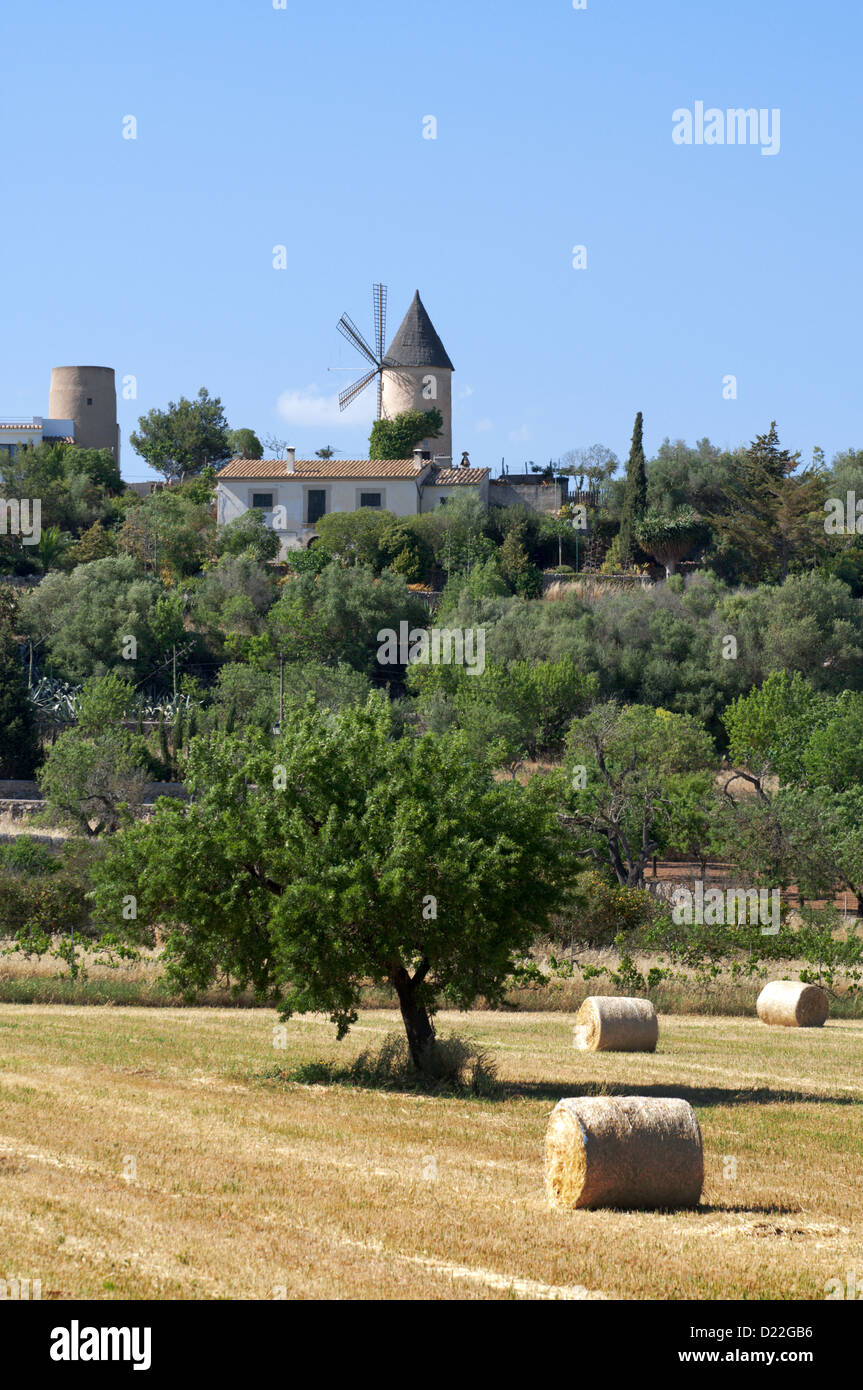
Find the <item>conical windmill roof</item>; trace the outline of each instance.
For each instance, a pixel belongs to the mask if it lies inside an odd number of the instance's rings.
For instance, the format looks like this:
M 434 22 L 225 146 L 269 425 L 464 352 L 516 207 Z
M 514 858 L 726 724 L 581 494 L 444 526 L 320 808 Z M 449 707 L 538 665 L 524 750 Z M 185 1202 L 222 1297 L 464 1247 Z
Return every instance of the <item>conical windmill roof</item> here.
M 424 367 L 454 370 L 452 363 L 417 291 L 407 313 L 390 346 L 384 361 L 384 366 Z

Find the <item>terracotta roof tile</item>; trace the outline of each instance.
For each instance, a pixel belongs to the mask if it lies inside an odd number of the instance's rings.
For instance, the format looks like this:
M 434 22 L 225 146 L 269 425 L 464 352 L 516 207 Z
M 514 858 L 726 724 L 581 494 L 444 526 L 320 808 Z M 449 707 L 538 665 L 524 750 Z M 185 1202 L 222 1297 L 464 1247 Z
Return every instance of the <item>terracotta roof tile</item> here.
M 488 476 L 490 470 L 486 468 L 452 468 L 454 469 L 439 470 L 429 481 L 429 486 L 478 485 Z
M 217 477 L 229 480 L 279 480 L 292 476 L 310 480 L 319 479 L 365 479 L 394 478 L 413 479 L 418 477 L 423 470 L 417 468 L 413 460 L 319 460 L 297 460 L 293 474 L 286 473 L 286 460 L 252 460 L 236 458 L 231 460 L 217 472 Z

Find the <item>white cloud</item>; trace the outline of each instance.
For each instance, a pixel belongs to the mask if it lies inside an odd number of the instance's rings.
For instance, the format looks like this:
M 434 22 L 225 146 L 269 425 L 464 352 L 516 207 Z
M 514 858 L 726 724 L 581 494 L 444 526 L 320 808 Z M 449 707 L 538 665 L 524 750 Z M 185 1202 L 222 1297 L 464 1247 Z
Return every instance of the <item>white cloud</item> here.
M 374 414 L 374 386 L 368 388 L 368 404 L 363 398 L 343 412 L 339 409 L 338 394 L 324 395 L 315 383 L 301 390 L 286 389 L 279 397 L 277 403 L 277 412 L 285 422 L 298 428 L 313 427 L 325 427 L 329 429 L 356 429 Z
M 513 442 L 527 442 L 530 438 L 530 433 L 526 425 L 522 425 L 517 431 L 510 432 L 509 439 Z
M 467 385 L 457 393 L 457 399 L 462 400 L 471 397 L 474 393 L 474 388 Z
M 493 422 L 490 418 L 485 417 L 477 421 L 475 428 L 477 433 L 485 433 L 490 432 L 494 429 Z

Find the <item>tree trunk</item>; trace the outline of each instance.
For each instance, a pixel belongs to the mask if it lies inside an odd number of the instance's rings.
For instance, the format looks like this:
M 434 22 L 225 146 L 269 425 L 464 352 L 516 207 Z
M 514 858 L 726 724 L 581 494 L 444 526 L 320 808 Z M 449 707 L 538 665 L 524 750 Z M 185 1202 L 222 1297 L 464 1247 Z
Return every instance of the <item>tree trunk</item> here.
M 417 1069 L 421 1071 L 434 1042 L 434 1027 L 425 1007 L 416 1002 L 415 991 L 418 980 L 412 980 L 405 969 L 401 966 L 394 972 L 393 981 L 399 1000 L 400 1008 L 412 1060 Z

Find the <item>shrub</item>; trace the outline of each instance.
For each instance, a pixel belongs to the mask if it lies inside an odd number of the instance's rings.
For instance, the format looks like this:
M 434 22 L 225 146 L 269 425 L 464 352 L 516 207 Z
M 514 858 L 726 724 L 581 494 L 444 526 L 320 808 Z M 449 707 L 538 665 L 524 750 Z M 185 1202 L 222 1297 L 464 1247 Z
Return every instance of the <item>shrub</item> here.
M 648 891 L 624 885 L 613 884 L 595 869 L 581 874 L 576 887 L 570 912 L 556 918 L 554 936 L 556 942 L 582 947 L 598 948 L 612 946 L 620 933 L 626 936 L 643 933 L 653 922 L 656 904 Z
M 435 1093 L 448 1092 L 490 1098 L 497 1096 L 501 1089 L 495 1064 L 488 1051 L 471 1039 L 457 1034 L 436 1038 L 435 1047 L 426 1053 L 419 1068 L 413 1062 L 406 1038 L 395 1031 L 387 1035 L 378 1048 L 364 1050 L 347 1068 L 325 1063 L 303 1064 L 293 1072 L 289 1079 L 310 1084 L 341 1084 L 359 1087 L 399 1090 L 412 1089 Z
M 59 867 L 59 860 L 48 848 L 32 836 L 20 835 L 5 843 L 0 844 L 0 868 L 26 874 L 42 874 L 56 872 Z

